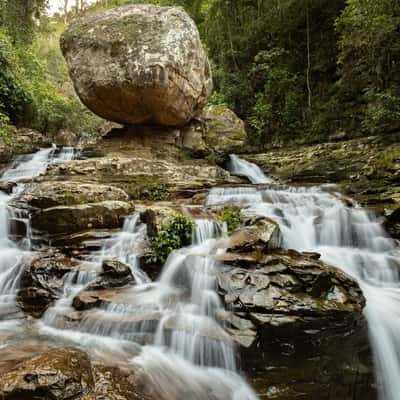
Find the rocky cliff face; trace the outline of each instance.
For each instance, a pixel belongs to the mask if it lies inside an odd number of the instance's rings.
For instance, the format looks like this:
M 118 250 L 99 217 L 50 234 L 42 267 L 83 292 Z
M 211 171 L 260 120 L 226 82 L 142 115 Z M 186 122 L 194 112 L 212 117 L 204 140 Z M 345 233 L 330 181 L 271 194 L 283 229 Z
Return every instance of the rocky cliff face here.
M 195 24 L 181 8 L 159 7 L 148 5 L 131 5 L 114 9 L 74 22 L 62 36 L 61 46 L 69 67 L 71 76 L 78 94 L 84 103 L 94 112 L 104 118 L 124 124 L 153 123 L 172 126 L 185 124 L 205 105 L 212 89 L 211 71 Z

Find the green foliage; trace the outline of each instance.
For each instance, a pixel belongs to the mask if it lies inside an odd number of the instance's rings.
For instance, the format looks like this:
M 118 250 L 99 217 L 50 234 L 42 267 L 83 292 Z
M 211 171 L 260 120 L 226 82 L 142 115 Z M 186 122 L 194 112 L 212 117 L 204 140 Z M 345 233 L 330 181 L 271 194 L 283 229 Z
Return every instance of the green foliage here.
M 151 264 L 163 264 L 166 260 L 171 252 L 178 249 L 191 244 L 192 238 L 192 234 L 194 226 L 194 222 L 188 217 L 181 214 L 177 214 L 168 222 L 163 225 L 156 236 L 151 240 L 152 255 L 146 259 L 146 263 Z
M 15 132 L 16 128 L 12 125 L 10 123 L 9 117 L 1 112 L 1 102 L 0 105 L 0 137 L 5 143 L 9 144 L 11 141 L 12 134 Z
M 250 125 L 254 130 L 258 142 L 266 142 L 266 135 L 278 131 L 282 134 L 286 132 L 290 133 L 300 128 L 302 124 L 302 104 L 304 104 L 304 97 L 298 74 L 292 74 L 288 68 L 281 59 L 288 53 L 283 49 L 279 48 L 275 48 L 268 51 L 261 51 L 257 55 L 250 71 L 250 77 L 254 87 L 256 88 L 260 87 L 260 91 L 256 92 L 256 102 L 252 108 L 248 121 Z
M 217 216 L 218 220 L 222 222 L 226 223 L 228 231 L 229 235 L 230 234 L 235 230 L 240 227 L 240 208 L 234 207 L 225 207 L 218 211 Z
M 363 106 L 359 110 L 361 125 L 364 131 L 375 133 L 381 133 L 388 130 L 399 129 L 399 123 L 400 101 L 398 85 L 398 77 L 400 73 L 400 66 L 398 62 L 400 55 L 400 3 L 396 0 L 348 0 L 346 8 L 336 22 L 336 29 L 339 35 L 338 43 L 339 47 L 338 65 L 341 76 L 339 83 L 342 93 L 342 102 L 356 102 Z
M 375 93 L 372 91 L 368 92 L 365 96 L 367 100 L 368 104 L 366 109 L 365 116 L 362 122 L 362 126 L 367 132 L 374 133 L 396 129 L 400 129 L 400 96 L 396 95 L 390 90 L 380 92 Z

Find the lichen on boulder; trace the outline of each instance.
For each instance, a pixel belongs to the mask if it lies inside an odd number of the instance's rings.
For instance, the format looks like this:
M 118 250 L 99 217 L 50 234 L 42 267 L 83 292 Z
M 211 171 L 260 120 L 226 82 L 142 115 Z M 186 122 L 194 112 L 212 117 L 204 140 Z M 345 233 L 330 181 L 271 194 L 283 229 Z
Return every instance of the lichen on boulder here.
M 151 123 L 172 126 L 182 125 L 190 121 L 195 114 L 205 106 L 212 89 L 212 80 L 208 59 L 202 46 L 197 28 L 194 22 L 182 8 L 160 7 L 152 5 L 135 4 L 117 8 L 75 21 L 68 28 L 61 38 L 61 48 L 66 59 L 75 88 L 82 101 L 94 112 L 104 118 L 120 123 L 128 124 Z

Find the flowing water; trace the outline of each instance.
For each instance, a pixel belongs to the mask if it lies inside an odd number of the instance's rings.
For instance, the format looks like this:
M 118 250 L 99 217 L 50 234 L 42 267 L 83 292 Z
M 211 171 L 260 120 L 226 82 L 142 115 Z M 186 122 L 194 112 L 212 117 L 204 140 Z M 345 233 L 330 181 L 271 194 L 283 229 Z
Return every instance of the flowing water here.
M 64 297 L 48 310 L 42 319 L 40 331 L 44 334 L 61 337 L 82 344 L 93 353 L 98 354 L 98 348 L 102 349 L 103 356 L 112 354 L 115 359 L 116 348 L 120 357 L 127 356 L 129 364 L 141 367 L 145 372 L 145 379 L 158 398 L 167 400 L 185 397 L 195 400 L 221 399 L 252 400 L 258 398 L 236 372 L 235 348 L 229 336 L 216 319 L 217 312 L 223 308 L 216 290 L 216 262 L 213 256 L 221 251 L 218 244 L 222 228 L 214 222 L 206 219 L 198 219 L 193 234 L 193 245 L 171 253 L 158 280 L 153 283 L 139 267 L 140 244 L 145 240 L 145 226 L 139 222 L 138 214 L 128 218 L 122 232 L 114 236 L 100 251 L 89 258 L 85 270 L 66 276 Z M 84 286 L 93 281 L 101 267 L 101 262 L 107 259 L 116 259 L 128 264 L 135 278 L 135 284 L 122 290 L 112 291 L 108 303 L 85 312 L 78 324 L 67 330 L 64 321 L 73 310 L 71 306 L 74 298 Z
M 224 228 L 209 219 L 196 219 L 192 245 L 171 253 L 158 279 L 153 282 L 141 268 L 139 260 L 146 237 L 146 227 L 136 214 L 126 219 L 123 229 L 106 240 L 101 250 L 93 252 L 80 265 L 78 270 L 64 276 L 64 294 L 58 302 L 48 310 L 37 324 L 37 330 L 41 336 L 75 343 L 93 354 L 145 370 L 144 378 L 156 397 L 162 400 L 184 398 L 192 400 L 254 400 L 258 398 L 237 371 L 235 346 L 217 318 L 223 307 L 216 291 L 216 271 L 219 267 L 215 255 L 223 252 Z M 247 177 L 253 184 L 270 183 L 269 188 L 253 186 L 212 189 L 208 197 L 208 205 L 240 204 L 243 214 L 267 216 L 278 222 L 284 235 L 284 247 L 321 253 L 324 260 L 338 266 L 357 279 L 367 298 L 366 316 L 369 322 L 377 369 L 381 382 L 382 400 L 396 400 L 400 391 L 400 353 L 400 305 L 399 250 L 395 242 L 388 238 L 376 217 L 340 196 L 331 186 L 316 188 L 292 188 L 274 184 L 257 166 L 232 155 L 230 166 L 234 174 Z M 0 295 L 2 315 L 16 313 L 15 300 L 22 257 L 29 254 L 26 243 L 22 248 L 9 239 L 9 222 L 16 216 L 9 204 L 24 186 L 19 184 L 11 195 L 0 193 Z M 100 306 L 85 310 L 77 314 L 72 305 L 73 299 L 97 278 L 104 260 L 118 260 L 128 265 L 134 278 L 134 284 L 118 289 L 106 290 L 104 300 Z M 3 180 L 24 181 L 45 172 L 49 163 L 62 162 L 74 156 L 74 150 L 68 148 L 62 151 L 52 148 L 18 160 L 2 176 Z M 7 306 L 11 311 L 2 311 Z
M 208 200 L 209 204 L 237 203 L 244 207 L 242 212 L 247 215 L 258 215 L 270 217 L 279 223 L 284 239 L 284 247 L 303 251 L 315 251 L 321 254 L 323 260 L 340 268 L 357 280 L 367 300 L 365 315 L 369 323 L 370 336 L 375 358 L 378 378 L 380 382 L 380 398 L 386 400 L 398 400 L 400 395 L 400 251 L 398 244 L 388 237 L 382 226 L 381 221 L 372 213 L 345 199 L 337 193 L 331 185 L 319 188 L 287 187 L 278 186 L 265 189 L 253 188 L 212 189 Z M 252 183 L 266 183 L 266 178 L 260 178 L 259 171 L 254 173 L 236 156 L 232 156 L 231 160 L 233 173 L 247 177 Z
M 12 326 L 14 318 L 18 312 L 15 301 L 19 280 L 22 271 L 21 267 L 23 258 L 29 255 L 29 221 L 27 216 L 22 212 L 9 206 L 12 201 L 24 188 L 23 184 L 18 184 L 13 190 L 11 194 L 7 194 L 0 191 L 0 321 L 1 319 L 0 327 L 5 326 Z M 41 150 L 33 154 L 18 157 L 12 165 L 1 176 L 0 181 L 17 181 L 31 179 L 45 172 L 49 164 L 53 162 L 56 154 L 70 160 L 74 156 L 69 151 L 69 156 L 65 156 L 64 150 L 53 147 Z M 20 223 L 25 224 L 26 236 L 18 245 L 9 238 L 14 223 Z

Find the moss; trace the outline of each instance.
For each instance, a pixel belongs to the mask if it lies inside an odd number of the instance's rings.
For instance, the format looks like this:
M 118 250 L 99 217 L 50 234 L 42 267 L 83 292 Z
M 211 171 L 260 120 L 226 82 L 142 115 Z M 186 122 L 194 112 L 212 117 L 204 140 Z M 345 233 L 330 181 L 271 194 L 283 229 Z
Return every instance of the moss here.
M 213 112 L 215 116 L 219 116 L 223 114 L 226 110 L 227 109 L 225 105 L 216 105 L 215 107 L 214 105 Z
M 85 203 L 87 199 L 83 195 L 79 195 L 75 193 L 69 192 L 65 192 L 64 195 L 64 204 L 67 206 L 77 205 Z

